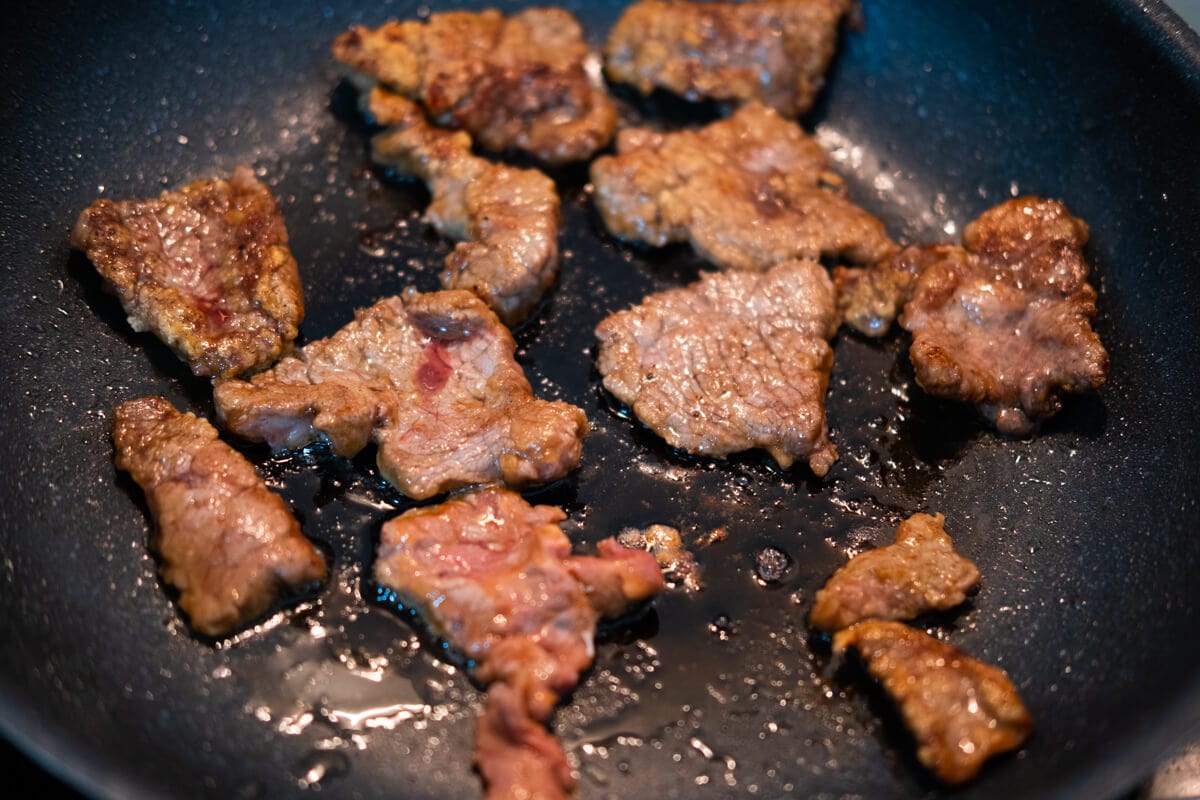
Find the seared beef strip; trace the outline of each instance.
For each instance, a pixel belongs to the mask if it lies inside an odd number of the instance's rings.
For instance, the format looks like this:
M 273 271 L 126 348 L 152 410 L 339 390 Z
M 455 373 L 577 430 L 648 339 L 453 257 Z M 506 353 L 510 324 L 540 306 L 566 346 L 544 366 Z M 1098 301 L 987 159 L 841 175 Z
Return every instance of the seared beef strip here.
M 377 462 L 383 476 L 408 496 L 421 499 L 464 486 L 494 482 L 517 486 L 557 479 L 578 465 L 587 424 L 585 413 L 573 405 L 536 399 L 514 355 L 515 344 L 510 333 L 476 295 L 457 290 L 421 294 L 409 289 L 403 296 L 382 299 L 328 339 L 312 342 L 271 369 L 248 380 L 219 381 L 213 392 L 219 416 L 229 430 L 254 441 L 266 441 L 274 448 L 295 448 L 324 436 L 339 455 L 354 456 L 372 439 L 378 444 Z
M 623 615 L 630 605 L 650 597 L 663 588 L 663 578 L 654 557 L 643 551 L 626 549 L 610 538 L 598 544 L 599 556 L 572 556 L 570 542 L 558 525 L 566 516 L 559 508 L 530 505 L 514 492 L 493 487 L 462 495 L 437 506 L 413 509 L 383 525 L 375 570 L 375 580 L 421 612 L 424 620 L 471 663 L 475 679 L 489 688 L 487 706 L 477 728 L 477 763 L 489 787 L 489 797 L 566 797 L 575 783 L 558 743 L 541 728 L 559 700 L 575 686 L 594 658 L 593 634 L 599 618 Z
M 990 757 L 1020 747 L 1033 730 L 1033 720 L 1003 669 L 979 662 L 951 646 L 895 621 L 863 621 L 834 635 L 834 652 L 841 653 L 852 646 L 860 653 L 868 669 L 899 708 L 902 717 L 916 740 L 918 759 L 946 784 L 960 784 L 974 777 Z
M 640 306 L 611 315 L 595 329 L 599 347 L 597 364 L 605 387 L 669 444 L 696 454 L 717 457 L 752 448 L 765 447 L 783 468 L 804 457 L 815 475 L 823 476 L 838 456 L 827 434 L 824 400 L 834 356 L 828 342 L 837 326 L 832 285 L 823 267 L 812 261 L 787 262 L 766 273 L 736 272 L 704 275 L 697 284 L 648 296 Z
M 227 377 L 268 366 L 290 348 L 303 316 L 303 299 L 296 263 L 290 252 L 284 222 L 270 190 L 256 179 L 251 168 L 239 165 L 229 180 L 201 180 L 153 199 L 138 201 L 97 200 L 82 213 L 69 239 L 74 248 L 84 251 L 122 304 L 135 331 L 151 331 L 185 360 L 195 375 Z
M 930 611 L 951 609 L 965 601 L 967 592 L 979 584 L 980 574 L 974 563 L 955 552 L 952 541 L 943 528 L 943 515 L 916 514 L 900 523 L 894 544 L 858 554 L 836 572 L 816 595 L 809 622 L 820 631 L 833 632 L 867 619 L 908 620 Z
M 790 117 L 808 111 L 824 82 L 824 73 L 836 49 L 839 22 L 851 9 L 851 0 L 752 0 L 748 2 L 691 2 L 687 0 L 642 0 L 627 7 L 609 35 L 605 53 L 607 74 L 611 80 L 632 84 L 644 94 L 661 87 L 691 99 L 758 100 Z
M 369 110 L 377 122 L 389 128 L 372 139 L 372 160 L 426 181 L 434 198 L 425 216 L 441 234 L 461 241 L 447 258 L 441 281 L 446 289 L 466 289 L 479 295 L 508 326 L 526 318 L 553 282 L 558 268 L 557 238 L 561 219 L 559 198 L 554 183 L 538 170 L 509 168 L 472 155 L 469 134 L 431 127 L 418 106 L 398 95 L 376 88 L 369 94 Z
M 838 178 L 828 172 L 829 159 L 816 141 L 772 109 L 752 101 L 727 118 L 700 129 L 664 134 L 644 129 L 624 129 L 618 136 L 617 155 L 600 157 L 591 165 L 594 201 L 609 231 L 620 238 L 660 246 L 673 242 L 689 242 L 702 257 L 723 268 L 765 270 L 791 258 L 837 257 L 856 263 L 875 263 L 895 250 L 881 222 L 845 198 Z
M 616 112 L 600 80 L 589 75 L 584 65 L 590 54 L 575 16 L 561 8 L 531 8 L 507 17 L 493 9 L 476 12 L 457 11 L 431 14 L 427 20 L 389 21 L 376 30 L 355 26 L 334 41 L 333 57 L 356 71 L 355 82 L 364 87 L 376 82 L 423 105 L 437 125 L 467 130 L 482 148 L 492 151 L 520 149 L 551 165 L 586 159 L 610 142 L 616 126 Z
M 161 578 L 180 591 L 179 603 L 196 632 L 212 637 L 225 636 L 259 617 L 287 592 L 323 580 L 327 571 L 323 557 L 302 534 L 299 525 L 281 498 L 270 491 L 247 460 L 219 439 L 215 427 L 190 413 L 180 413 L 163 397 L 147 397 L 123 403 L 114 411 L 113 430 L 117 468 L 129 472 L 142 489 L 157 526 L 156 548 L 162 559 Z
M 1094 391 L 1107 380 L 1109 357 L 1089 323 L 1096 313 L 1096 292 L 1087 280 L 1089 269 L 1081 251 L 1088 238 L 1088 228 L 1059 202 L 1031 197 L 1012 199 L 991 209 L 964 228 L 964 248 L 938 247 L 916 280 L 899 322 L 913 334 L 910 356 L 918 383 L 928 394 L 977 404 L 985 418 L 1004 434 L 1025 435 L 1061 409 L 1061 394 Z

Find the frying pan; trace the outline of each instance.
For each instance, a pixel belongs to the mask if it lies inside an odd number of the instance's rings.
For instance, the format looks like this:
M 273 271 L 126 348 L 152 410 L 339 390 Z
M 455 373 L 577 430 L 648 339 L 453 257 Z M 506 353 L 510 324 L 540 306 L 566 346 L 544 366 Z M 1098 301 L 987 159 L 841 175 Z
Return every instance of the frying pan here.
M 965 221 L 1017 192 L 1060 197 L 1093 228 L 1089 251 L 1100 295 L 1097 327 L 1112 356 L 1111 382 L 1096 396 L 1075 399 L 1033 440 L 1004 440 L 982 428 L 970 410 L 930 399 L 915 385 L 900 336 L 880 343 L 839 335 L 828 412 L 842 458 L 823 481 L 751 454 L 721 464 L 673 453 L 604 395 L 592 366 L 592 327 L 608 312 L 695 277 L 701 264 L 683 248 L 635 252 L 605 236 L 586 200 L 584 168 L 555 172 L 566 205 L 561 282 L 518 339 L 520 357 L 538 394 L 582 405 L 595 427 L 576 475 L 527 496 L 566 507 L 579 549 L 626 526 L 663 522 L 683 529 L 704 569 L 704 591 L 662 595 L 647 613 L 606 630 L 594 668 L 553 723 L 580 768 L 582 796 L 942 796 L 911 758 L 911 746 L 859 673 L 837 666 L 803 624 L 813 592 L 850 552 L 890 541 L 897 520 L 918 510 L 941 511 L 960 549 L 981 565 L 983 588 L 965 610 L 926 621 L 929 629 L 1012 675 L 1039 725 L 1023 752 L 1000 759 L 956 797 L 1106 797 L 1130 788 L 1200 720 L 1200 536 L 1196 536 L 1200 312 L 1200 150 L 1200 42 L 1160 3 L 1107 0 L 989 3 L 865 1 L 863 30 L 847 34 L 820 105 L 803 119 L 831 151 L 853 195 L 903 240 L 956 240 Z M 448 247 L 419 220 L 426 192 L 368 168 L 365 128 L 327 55 L 330 40 L 349 25 L 417 14 L 417 3 L 330 3 L 56 3 L 4 26 L 0 253 L 4 487 L 0 499 L 0 726 L 8 739 L 79 790 L 95 797 L 475 797 L 480 789 L 469 764 L 478 690 L 408 619 L 376 603 L 368 566 L 381 522 L 410 504 L 383 485 L 368 455 L 351 462 L 314 449 L 279 456 L 239 443 L 332 557 L 333 578 L 321 592 L 234 641 L 211 645 L 188 635 L 148 553 L 150 522 L 138 489 L 111 466 L 110 411 L 119 401 L 153 392 L 211 416 L 211 392 L 150 336 L 132 333 L 84 259 L 67 251 L 66 230 L 95 196 L 138 197 L 252 162 L 277 191 L 301 268 L 309 311 L 302 333 L 308 341 L 333 333 L 357 308 L 411 284 L 429 290 Z M 715 108 L 620 94 L 626 115 L 669 127 L 710 119 Z M 598 43 L 623 4 L 578 1 L 569 5 Z M 786 569 L 767 575 L 756 565 L 767 547 L 786 553 Z

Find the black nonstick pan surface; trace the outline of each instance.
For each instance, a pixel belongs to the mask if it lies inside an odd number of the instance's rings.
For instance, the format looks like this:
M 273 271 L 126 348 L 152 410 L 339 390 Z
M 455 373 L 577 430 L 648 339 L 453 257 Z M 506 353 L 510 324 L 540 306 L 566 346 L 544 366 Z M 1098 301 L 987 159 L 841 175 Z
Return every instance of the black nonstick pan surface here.
M 580 549 L 628 525 L 675 524 L 690 542 L 723 528 L 725 538 L 695 550 L 707 585 L 700 594 L 666 593 L 647 614 L 606 631 L 595 666 L 553 724 L 580 769 L 580 796 L 936 797 L 945 794 L 916 765 L 902 730 L 854 669 L 839 668 L 803 625 L 813 593 L 850 552 L 890 541 L 897 521 L 918 510 L 943 513 L 960 549 L 979 563 L 984 585 L 964 612 L 925 621 L 955 645 L 1010 672 L 1038 723 L 1025 750 L 995 762 L 957 798 L 1108 797 L 1130 788 L 1200 721 L 1200 494 L 1197 350 L 1200 346 L 1200 43 L 1160 2 L 867 2 L 862 31 L 848 31 L 821 103 L 803 120 L 831 151 L 853 197 L 884 219 L 897 238 L 957 241 L 964 222 L 1018 192 L 1058 196 L 1090 224 L 1100 333 L 1112 356 L 1111 381 L 1097 396 L 1075 399 L 1033 440 L 1005 440 L 984 429 L 968 409 L 931 400 L 915 385 L 900 335 L 876 344 L 844 333 L 838 337 L 828 416 L 842 458 L 822 481 L 754 454 L 720 463 L 677 455 L 631 420 L 598 388 L 590 330 L 609 312 L 696 277 L 701 264 L 685 250 L 633 251 L 605 236 L 586 198 L 584 168 L 555 172 L 565 203 L 562 280 L 536 317 L 518 332 L 519 355 L 538 394 L 581 404 L 595 427 L 576 475 L 527 497 L 564 506 Z M 410 504 L 380 482 L 370 452 L 352 463 L 312 449 L 283 456 L 240 444 L 333 557 L 328 587 L 239 639 L 213 646 L 190 635 L 155 573 L 148 516 L 138 488 L 112 468 L 110 409 L 127 398 L 162 392 L 178 405 L 211 415 L 211 391 L 149 335 L 133 333 L 85 260 L 65 245 L 75 215 L 97 196 L 138 197 L 251 162 L 279 196 L 307 293 L 306 341 L 332 334 L 357 308 L 409 285 L 431 290 L 448 247 L 421 222 L 425 190 L 381 175 L 366 163 L 367 129 L 327 55 L 332 37 L 350 25 L 419 14 L 417 3 L 53 3 L 10 14 L 3 31 L 0 214 L 0 465 L 0 730 L 19 747 L 86 794 L 107 798 L 474 797 L 481 790 L 469 763 L 479 692 L 408 619 L 376 603 L 368 566 L 381 523 Z M 627 115 L 671 128 L 711 118 L 716 109 L 620 94 Z M 623 3 L 568 3 L 598 44 Z M 786 555 L 783 570 L 761 570 L 759 555 L 772 548 Z

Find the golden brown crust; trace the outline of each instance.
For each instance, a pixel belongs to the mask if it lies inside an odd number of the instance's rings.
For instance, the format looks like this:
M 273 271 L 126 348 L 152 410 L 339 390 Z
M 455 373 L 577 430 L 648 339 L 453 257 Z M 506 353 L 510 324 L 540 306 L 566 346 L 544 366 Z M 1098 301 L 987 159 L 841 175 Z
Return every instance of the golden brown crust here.
M 952 541 L 943 528 L 943 515 L 916 514 L 900 523 L 894 544 L 858 554 L 836 572 L 816 595 L 809 622 L 815 629 L 833 633 L 865 619 L 908 620 L 931 611 L 951 609 L 965 601 L 967 593 L 979 584 L 980 574 L 974 563 L 955 552 Z
M 946 784 L 961 784 L 974 777 L 990 757 L 1019 748 L 1033 731 L 1033 720 L 1004 670 L 979 662 L 951 646 L 895 621 L 863 621 L 834 635 L 834 650 L 839 654 L 852 647 L 859 652 L 871 673 L 896 703 L 905 722 L 917 742 L 917 758 Z

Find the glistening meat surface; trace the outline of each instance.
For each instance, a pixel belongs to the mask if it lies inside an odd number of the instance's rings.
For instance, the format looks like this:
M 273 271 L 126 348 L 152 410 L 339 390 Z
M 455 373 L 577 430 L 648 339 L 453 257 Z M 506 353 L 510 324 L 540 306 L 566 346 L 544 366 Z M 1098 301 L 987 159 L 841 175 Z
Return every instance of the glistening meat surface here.
M 702 257 L 723 268 L 765 270 L 790 259 L 829 257 L 867 264 L 878 262 L 896 249 L 880 221 L 845 198 L 838 177 L 829 172 L 829 160 L 819 144 L 796 124 L 757 102 L 747 103 L 731 116 L 700 129 L 665 134 L 638 128 L 623 129 L 618 137 L 616 155 L 597 158 L 589 170 L 594 187 L 593 200 L 608 230 L 621 239 L 658 246 L 687 241 Z
M 791 117 L 807 111 L 824 82 L 824 73 L 836 49 L 839 21 L 850 11 L 850 0 L 753 0 L 749 2 L 690 2 L 686 0 L 643 0 L 628 6 L 608 36 L 605 69 L 610 79 L 634 85 L 643 94 L 661 87 L 691 99 L 758 100 Z
M 296 354 L 248 381 L 219 381 L 213 393 L 223 425 L 241 436 L 280 448 L 295 448 L 324 436 L 339 455 L 355 455 L 372 440 L 378 444 L 378 464 L 383 476 L 405 494 L 420 499 L 467 485 L 497 482 L 515 486 L 554 480 L 578 465 L 587 422 L 583 411 L 567 403 L 537 400 L 514 357 L 515 345 L 510 333 L 476 295 L 458 290 L 421 294 L 411 290 L 356 313 L 356 319 L 329 338 L 310 343 Z
M 460 241 L 447 259 L 440 281 L 446 289 L 466 289 L 480 295 L 506 324 L 512 325 L 527 317 L 553 282 L 558 268 L 558 235 L 561 218 L 559 198 L 554 183 L 538 170 L 510 168 L 473 155 L 469 134 L 431 127 L 418 106 L 398 95 L 376 88 L 369 95 L 368 108 L 377 123 L 389 127 L 372 139 L 372 157 L 375 162 L 421 178 L 434 196 L 425 216 L 440 234 Z
M 834 635 L 834 652 L 841 653 L 850 647 L 859 651 L 869 671 L 898 706 L 901 716 L 917 742 L 917 758 L 946 784 L 961 784 L 974 777 L 990 757 L 1018 748 L 1032 732 L 1034 722 L 1007 675 L 1002 669 L 980 662 L 924 633 L 893 621 L 863 621 Z
M 597 365 L 606 388 L 671 445 L 695 454 L 717 457 L 759 447 L 767 449 L 783 468 L 805 458 L 815 475 L 824 475 L 838 456 L 825 426 L 825 396 L 834 356 L 828 342 L 837 326 L 832 285 L 824 269 L 812 260 L 785 263 L 766 273 L 732 272 L 705 275 L 694 285 L 649 296 L 638 306 L 611 315 L 595 328 L 599 346 Z
M 531 8 L 507 17 L 495 10 L 434 13 L 427 20 L 391 21 L 374 30 L 357 26 L 339 36 L 333 44 L 333 57 L 356 71 L 355 80 L 362 88 L 376 82 L 423 105 L 437 125 L 467 130 L 481 147 L 491 151 L 520 149 L 547 163 L 555 164 L 586 159 L 609 142 L 616 128 L 617 114 L 599 78 L 590 76 L 584 62 L 590 55 L 580 25 L 574 16 L 562 8 Z
M 417 608 L 426 622 L 473 664 L 473 677 L 490 688 L 486 708 L 477 728 L 477 762 L 489 786 L 489 797 L 566 797 L 575 783 L 560 747 L 542 727 L 561 698 L 573 688 L 594 658 L 594 631 L 599 618 L 621 616 L 632 604 L 650 597 L 663 588 L 663 578 L 654 557 L 645 551 L 625 549 L 610 538 L 598 544 L 599 556 L 572 556 L 570 542 L 558 525 L 566 516 L 555 507 L 529 505 L 518 494 L 499 488 L 485 488 L 435 506 L 410 510 L 383 526 L 374 572 L 377 582 Z
M 71 235 L 71 246 L 84 251 L 122 304 L 135 331 L 151 331 L 185 360 L 196 375 L 226 377 L 268 366 L 291 347 L 303 315 L 302 290 L 281 214 L 269 189 L 256 179 L 250 167 L 239 166 L 229 180 L 201 180 L 153 199 L 124 201 L 97 200 L 82 213 Z
M 916 514 L 900 523 L 894 544 L 858 554 L 836 572 L 816 595 L 810 621 L 814 628 L 832 633 L 865 619 L 903 620 L 912 619 L 926 612 L 950 609 L 964 602 L 968 591 L 978 585 L 980 574 L 974 563 L 958 554 L 943 527 L 943 515 Z
M 129 472 L 142 489 L 156 523 L 155 546 L 162 560 L 162 579 L 180 591 L 179 603 L 196 632 L 213 637 L 229 634 L 258 618 L 286 593 L 323 580 L 327 569 L 323 557 L 302 534 L 298 523 L 281 498 L 270 491 L 247 460 L 219 439 L 215 427 L 193 415 L 180 413 L 163 397 L 147 397 L 123 403 L 114 411 L 113 432 L 117 468 Z

